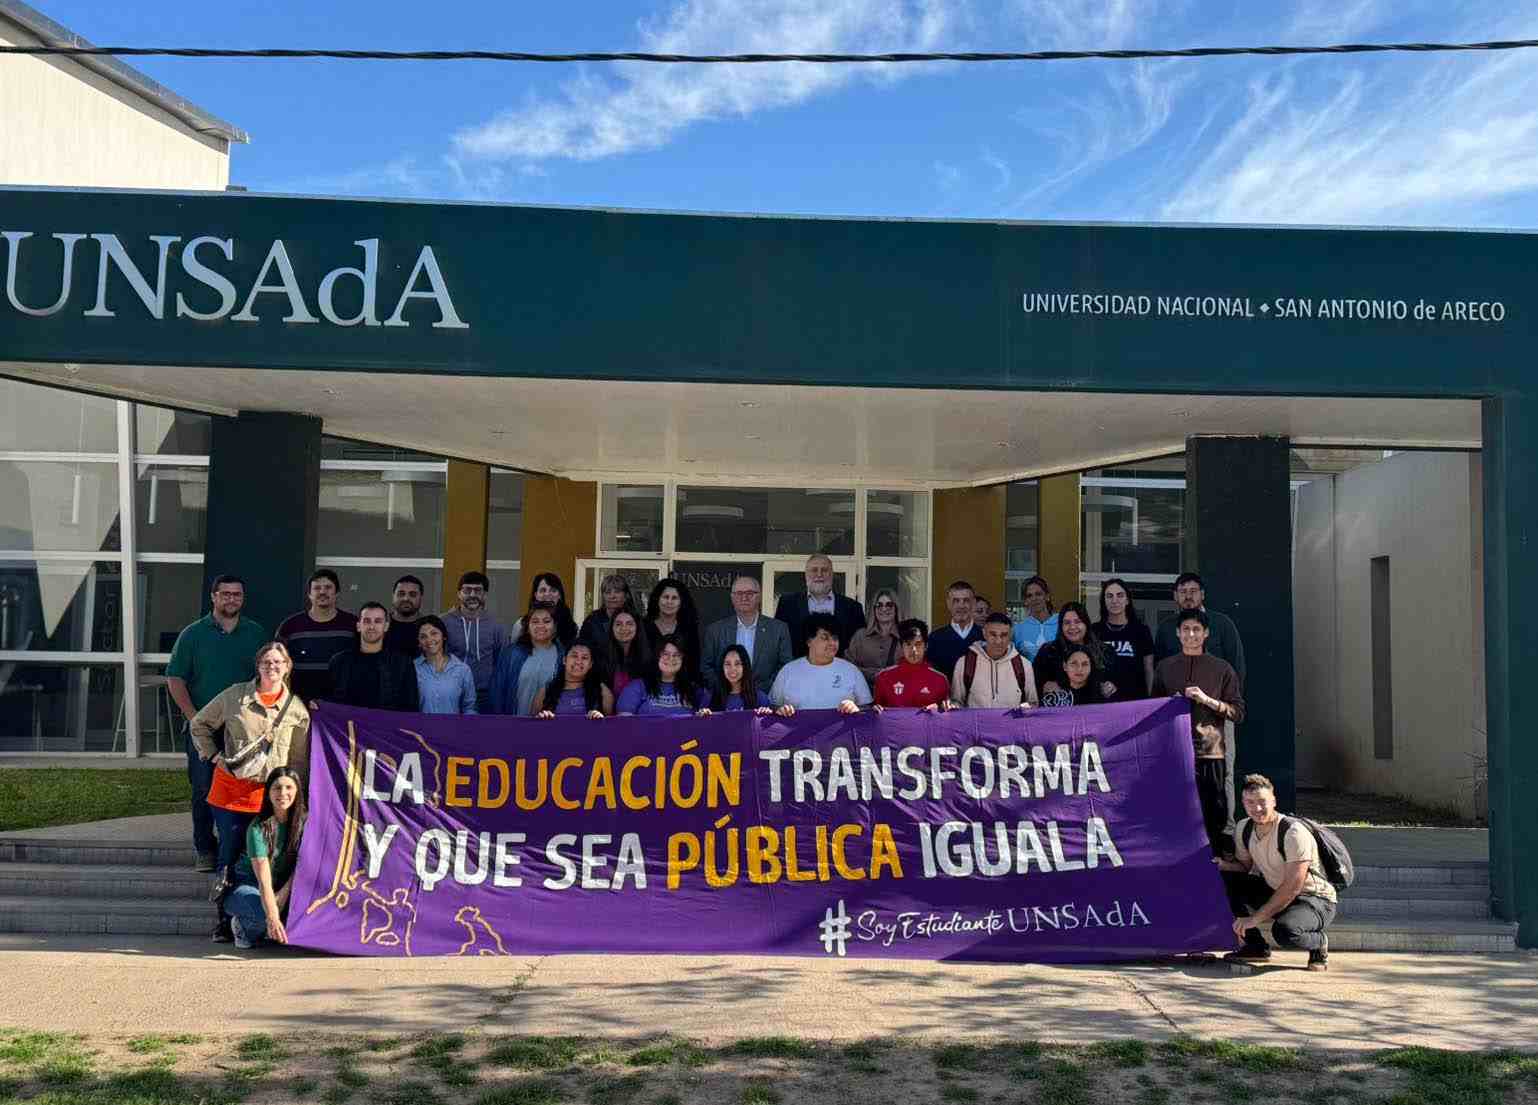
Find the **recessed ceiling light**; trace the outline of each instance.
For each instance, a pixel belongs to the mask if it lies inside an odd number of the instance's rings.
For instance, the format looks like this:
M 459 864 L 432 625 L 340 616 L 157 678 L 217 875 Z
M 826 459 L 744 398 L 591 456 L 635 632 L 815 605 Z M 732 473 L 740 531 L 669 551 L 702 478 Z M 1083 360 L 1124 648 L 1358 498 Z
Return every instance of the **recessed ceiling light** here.
M 996 448 L 1006 449 L 1011 447 L 1011 443 L 1006 441 L 999 441 L 994 443 Z
M 739 401 L 739 406 L 745 408 L 756 408 L 761 405 L 756 401 L 745 400 L 743 401 Z

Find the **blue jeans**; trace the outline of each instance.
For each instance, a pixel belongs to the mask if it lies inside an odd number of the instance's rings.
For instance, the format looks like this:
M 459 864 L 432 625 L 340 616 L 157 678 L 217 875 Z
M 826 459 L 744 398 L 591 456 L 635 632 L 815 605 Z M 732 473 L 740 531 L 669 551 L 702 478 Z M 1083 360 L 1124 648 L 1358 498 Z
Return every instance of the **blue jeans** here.
M 216 871 L 228 871 L 244 850 L 246 830 L 255 816 L 251 814 L 233 812 L 221 808 L 209 806 L 209 810 L 217 827 L 219 840 L 216 864 Z
M 245 935 L 256 945 L 265 941 L 267 928 L 266 916 L 260 889 L 256 886 L 243 883 L 235 887 L 226 897 L 223 904 L 223 911 L 230 917 L 239 919 Z
M 213 855 L 216 850 L 213 816 L 206 801 L 213 777 L 214 767 L 212 763 L 201 759 L 193 742 L 189 730 L 184 726 L 188 778 L 191 788 L 191 807 L 194 847 L 199 855 Z

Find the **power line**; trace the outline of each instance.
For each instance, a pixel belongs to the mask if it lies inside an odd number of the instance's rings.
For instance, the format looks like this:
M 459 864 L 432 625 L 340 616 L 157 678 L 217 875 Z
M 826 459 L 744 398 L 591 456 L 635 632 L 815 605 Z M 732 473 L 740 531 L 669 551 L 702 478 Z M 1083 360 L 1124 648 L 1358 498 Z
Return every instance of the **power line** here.
M 1360 43 L 1314 46 L 1205 47 L 1163 50 L 1145 49 L 1073 51 L 895 53 L 870 54 L 670 54 L 635 52 L 546 53 L 474 50 L 410 51 L 319 49 L 235 49 L 65 45 L 0 45 L 0 55 L 217 58 L 236 59 L 319 59 L 401 61 L 484 61 L 550 63 L 599 62 L 636 62 L 670 64 L 770 64 L 785 63 L 844 64 L 942 62 L 972 63 L 1083 60 L 1110 60 L 1387 53 L 1429 53 L 1518 50 L 1538 47 L 1538 40 L 1505 40 L 1467 43 Z

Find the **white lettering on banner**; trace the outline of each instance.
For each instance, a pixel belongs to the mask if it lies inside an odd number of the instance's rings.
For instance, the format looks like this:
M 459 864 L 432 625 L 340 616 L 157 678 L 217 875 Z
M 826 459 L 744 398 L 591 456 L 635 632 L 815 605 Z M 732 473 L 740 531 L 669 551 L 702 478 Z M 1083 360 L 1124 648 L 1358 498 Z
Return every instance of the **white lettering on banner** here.
M 263 316 L 264 296 L 283 296 L 287 309 L 280 321 L 289 324 L 330 324 L 341 327 L 408 327 L 421 320 L 408 320 L 404 314 L 413 301 L 426 300 L 436 309 L 437 319 L 428 323 L 431 329 L 463 330 L 471 327 L 461 316 L 432 245 L 421 245 L 389 317 L 379 319 L 380 238 L 366 238 L 351 242 L 363 253 L 361 265 L 342 265 L 325 272 L 313 286 L 295 266 L 283 238 L 266 243 L 259 272 L 244 294 L 218 263 L 256 256 L 251 245 L 232 238 L 204 235 L 185 241 L 178 235 L 148 235 L 156 251 L 153 278 L 137 265 L 119 235 L 108 233 L 55 233 L 45 236 L 57 241 L 61 257 L 57 298 L 45 307 L 23 302 L 18 287 L 24 263 L 51 264 L 44 242 L 23 243 L 38 236 L 34 231 L 0 230 L 6 244 L 5 295 L 9 308 L 31 317 L 47 317 L 65 310 L 74 289 L 78 244 L 89 239 L 97 248 L 94 303 L 80 313 L 87 318 L 116 318 L 126 305 L 141 306 L 151 319 L 165 322 L 168 292 L 174 305 L 173 318 L 200 321 L 259 322 Z M 335 303 L 338 288 L 357 288 L 357 311 L 343 316 Z M 319 318 L 311 308 L 307 288 L 312 287 Z M 217 306 L 207 310 L 209 291 L 217 295 Z M 124 283 L 133 294 L 125 300 L 121 294 Z
M 1118 898 L 1108 902 L 1094 903 L 1065 902 L 1052 905 L 1011 907 L 1001 912 L 996 909 L 979 914 L 906 911 L 887 913 L 872 909 L 863 911 L 854 918 L 852 935 L 855 940 L 891 947 L 896 943 L 964 935 L 994 935 L 1007 929 L 1016 934 L 1053 932 L 1083 928 L 1147 927 L 1152 923 L 1138 901 L 1132 900 L 1125 904 Z
M 1506 321 L 1507 307 L 1502 300 L 1484 300 L 1379 298 L 1368 296 L 1281 296 L 1257 299 L 1250 295 L 1219 293 L 1150 295 L 1096 291 L 1025 291 L 1021 299 L 1023 313 L 1034 316 L 1080 316 L 1253 319 L 1412 322 L 1458 322 L 1496 324 Z

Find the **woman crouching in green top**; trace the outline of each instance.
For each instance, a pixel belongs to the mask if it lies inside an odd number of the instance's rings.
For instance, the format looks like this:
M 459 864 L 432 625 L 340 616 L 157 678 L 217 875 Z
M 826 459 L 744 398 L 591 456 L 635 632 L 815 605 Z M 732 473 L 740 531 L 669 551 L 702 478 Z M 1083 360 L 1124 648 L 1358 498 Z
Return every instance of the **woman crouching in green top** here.
M 234 886 L 223 902 L 236 948 L 252 948 L 267 939 L 283 944 L 288 943 L 283 917 L 287 910 L 295 868 L 306 820 L 306 807 L 299 774 L 289 767 L 275 768 L 267 777 L 261 811 L 246 831 L 245 852 L 232 867 Z

